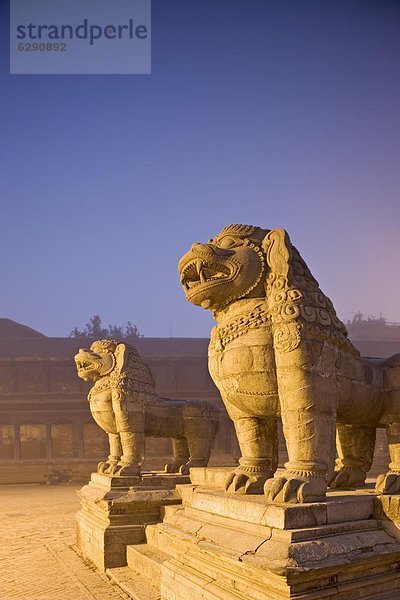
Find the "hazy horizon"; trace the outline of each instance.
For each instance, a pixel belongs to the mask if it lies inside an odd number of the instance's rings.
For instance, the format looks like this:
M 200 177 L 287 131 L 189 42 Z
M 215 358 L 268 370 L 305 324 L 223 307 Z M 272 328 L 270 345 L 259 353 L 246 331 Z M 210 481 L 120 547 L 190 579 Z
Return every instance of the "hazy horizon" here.
M 247 223 L 269 228 L 284 227 L 344 321 L 357 311 L 399 322 L 400 190 L 400 4 L 394 1 L 314 0 L 276 2 L 252 0 L 184 2 L 152 0 L 152 74 L 147 76 L 35 76 L 9 75 L 8 8 L 1 6 L 0 94 L 2 233 L 0 238 L 2 294 L 0 314 L 53 337 L 66 337 L 75 326 L 82 328 L 93 314 L 100 314 L 105 325 L 132 321 L 146 337 L 207 337 L 213 322 L 210 313 L 186 303 L 177 274 L 177 261 L 193 241 L 206 241 L 229 223 Z

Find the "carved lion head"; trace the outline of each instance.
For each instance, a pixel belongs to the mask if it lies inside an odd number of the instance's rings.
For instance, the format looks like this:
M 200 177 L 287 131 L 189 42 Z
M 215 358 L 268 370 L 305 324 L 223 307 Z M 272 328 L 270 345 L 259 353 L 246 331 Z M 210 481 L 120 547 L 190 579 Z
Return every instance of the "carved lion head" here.
M 292 246 L 288 233 L 282 229 L 269 230 L 247 225 L 229 225 L 207 243 L 195 243 L 181 259 L 178 266 L 182 286 L 188 301 L 217 313 L 239 300 L 249 298 L 265 298 L 265 304 L 275 330 L 276 339 L 287 336 L 297 344 L 300 338 L 300 330 L 315 338 L 323 340 L 327 339 L 332 343 L 341 347 L 346 347 L 351 353 L 358 352 L 347 339 L 347 330 L 338 318 L 331 301 L 322 292 L 317 281 L 313 276 L 296 248 Z
M 283 229 L 269 230 L 247 225 L 229 225 L 206 244 L 200 243 L 193 244 L 190 250 L 180 260 L 178 268 L 183 288 L 188 301 L 203 308 L 217 311 L 242 298 L 265 296 L 265 279 L 271 270 L 288 277 L 291 259 L 291 244 L 287 234 Z
M 95 381 L 103 377 L 110 376 L 116 380 L 119 379 L 147 385 L 153 388 L 154 382 L 149 369 L 133 346 L 129 344 L 115 341 L 116 340 L 97 340 L 91 344 L 90 349 L 80 349 L 74 358 L 76 364 L 78 375 L 80 378 L 86 381 L 90 380 Z
M 100 340 L 93 343 L 90 347 L 90 349 L 80 349 L 78 353 L 74 358 L 77 369 L 78 375 L 80 378 L 86 381 L 91 380 L 95 381 L 107 375 L 109 375 L 116 365 L 116 358 L 115 353 L 117 346 L 117 342 L 110 340 Z

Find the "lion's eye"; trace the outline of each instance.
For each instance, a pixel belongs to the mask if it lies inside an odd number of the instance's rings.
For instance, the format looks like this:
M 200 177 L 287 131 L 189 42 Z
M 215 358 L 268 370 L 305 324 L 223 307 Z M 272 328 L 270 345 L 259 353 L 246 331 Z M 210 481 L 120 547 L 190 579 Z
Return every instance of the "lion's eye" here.
M 226 236 L 219 241 L 219 247 L 226 249 L 235 247 L 239 245 L 243 242 L 242 241 L 238 239 L 236 239 L 230 236 Z

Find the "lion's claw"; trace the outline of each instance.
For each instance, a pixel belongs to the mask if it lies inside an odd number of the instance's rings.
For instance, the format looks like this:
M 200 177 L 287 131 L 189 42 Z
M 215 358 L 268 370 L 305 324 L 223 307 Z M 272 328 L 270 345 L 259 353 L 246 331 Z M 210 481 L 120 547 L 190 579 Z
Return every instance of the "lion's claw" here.
M 264 492 L 267 500 L 276 503 L 293 503 L 314 502 L 323 501 L 326 496 L 326 490 L 327 486 L 324 478 L 318 477 L 307 478 L 299 476 L 291 476 L 289 475 L 268 479 L 264 486 Z
M 341 489 L 352 488 L 357 487 L 365 483 L 366 476 L 366 472 L 343 467 L 336 471 L 329 483 L 329 487 L 332 489 Z
M 185 463 L 187 461 L 183 461 L 179 460 L 181 461 L 172 461 L 166 464 L 164 468 L 164 472 L 169 473 L 178 473 L 180 469 Z
M 135 463 L 131 464 L 119 463 L 119 467 L 118 476 L 140 476 L 141 472 L 140 467 Z
M 259 475 L 251 474 L 241 471 L 240 468 L 230 473 L 225 483 L 225 489 L 227 492 L 239 494 L 262 494 L 264 484 L 267 478 L 266 474 Z
M 389 471 L 388 473 L 379 475 L 377 479 L 375 490 L 377 493 L 384 494 L 392 494 L 396 495 L 400 494 L 400 472 L 393 472 Z
M 120 473 L 121 469 L 121 466 L 117 464 L 115 464 L 106 472 L 109 474 L 114 476 L 118 476 L 122 473 Z
M 98 463 L 97 470 L 98 473 L 107 474 L 112 474 L 112 472 L 113 468 L 117 465 L 117 461 L 106 460 L 108 461 L 102 461 Z
M 129 464 L 120 462 L 112 461 L 99 462 L 97 471 L 100 473 L 106 474 L 114 476 L 140 476 L 140 467 L 135 463 Z
M 190 468 L 189 463 L 186 463 L 179 468 L 178 473 L 181 475 L 189 475 L 190 471 Z

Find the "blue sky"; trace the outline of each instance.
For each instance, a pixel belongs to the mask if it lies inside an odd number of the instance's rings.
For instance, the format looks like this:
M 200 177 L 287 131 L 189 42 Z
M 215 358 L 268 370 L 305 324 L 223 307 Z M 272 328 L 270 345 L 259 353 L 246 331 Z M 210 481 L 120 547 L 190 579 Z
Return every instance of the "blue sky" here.
M 384 314 L 390 321 L 400 321 L 400 197 L 400 5 L 397 1 L 317 0 L 190 0 L 152 0 L 152 74 L 123 76 L 9 76 L 8 15 L 4 3 L 1 10 L 0 101 L 1 160 L 0 195 L 2 208 L 0 313 L 55 337 L 67 334 L 75 325 L 83 326 L 91 315 L 98 312 L 106 323 L 134 321 L 145 336 L 207 336 L 213 321 L 209 313 L 186 303 L 176 272 L 177 261 L 193 241 L 205 241 L 230 222 L 244 222 L 269 228 L 285 227 L 342 318 L 359 310 L 372 315 Z

